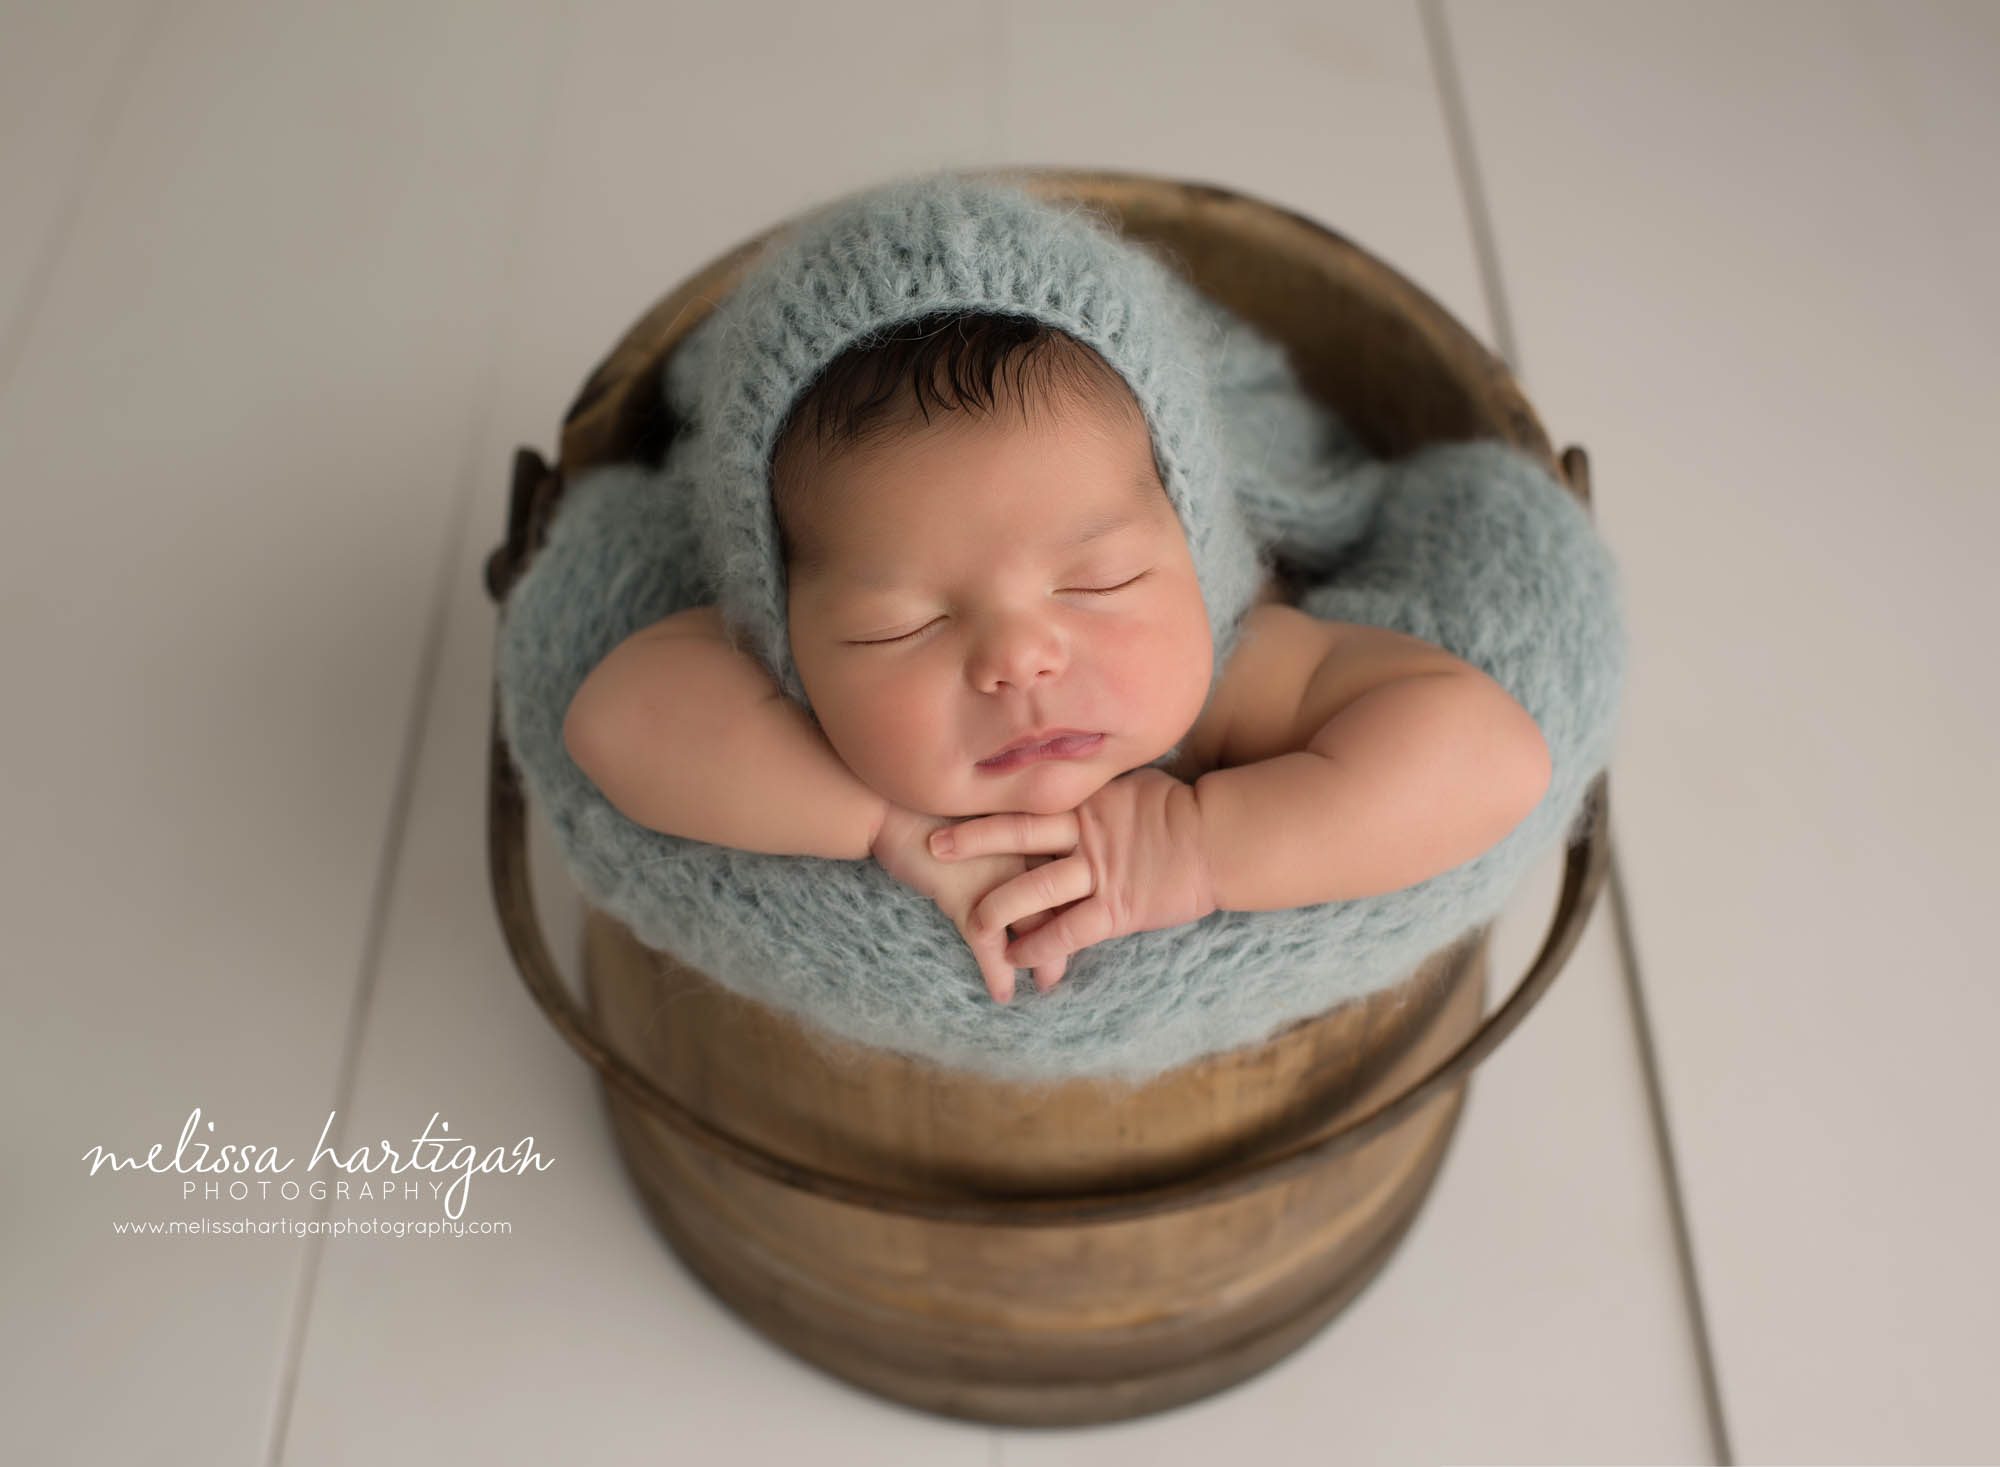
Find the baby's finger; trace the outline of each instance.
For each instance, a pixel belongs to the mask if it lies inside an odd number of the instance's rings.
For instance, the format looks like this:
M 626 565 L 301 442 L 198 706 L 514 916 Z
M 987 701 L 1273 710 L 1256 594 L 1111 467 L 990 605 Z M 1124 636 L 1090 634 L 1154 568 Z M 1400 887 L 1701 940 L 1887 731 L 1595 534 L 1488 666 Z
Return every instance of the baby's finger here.
M 1066 970 L 1067 954 L 1060 954 L 1053 962 L 1034 969 L 1034 983 L 1038 992 L 1046 993 L 1060 981 Z
M 994 959 L 982 964 L 983 979 L 991 997 L 998 1004 L 1010 1004 L 1014 993 L 1014 970 L 1005 964 L 1005 959 Z
M 1013 936 L 1022 936 L 1037 929 L 1053 918 L 1058 908 L 1048 908 L 1016 919 L 1007 926 Z M 1044 855 L 1035 855 L 1026 858 L 1027 869 L 1031 870 L 1060 858 Z
M 1008 924 L 1012 932 L 1017 936 L 1023 936 L 1037 929 L 1053 918 L 1054 908 L 1031 913 Z
M 974 818 L 932 832 L 929 847 L 936 858 L 947 859 L 998 853 L 1039 854 L 1064 854 L 1076 849 L 1080 838 L 1075 811 L 1044 814 L 1016 811 Z
M 1015 988 L 1015 969 L 1006 958 L 1003 939 L 989 936 L 969 937 L 968 941 L 979 963 L 983 981 L 995 1003 L 1010 1004 Z
M 1035 969 L 1106 940 L 1112 935 L 1113 927 L 1108 903 L 1101 896 L 1058 912 L 1045 931 L 1017 939 L 1006 948 L 1003 960 L 1014 967 Z
M 976 931 L 997 933 L 1033 914 L 1086 898 L 1094 892 L 1094 879 L 1088 859 L 1080 854 L 1021 873 L 988 892 L 973 908 L 970 922 Z

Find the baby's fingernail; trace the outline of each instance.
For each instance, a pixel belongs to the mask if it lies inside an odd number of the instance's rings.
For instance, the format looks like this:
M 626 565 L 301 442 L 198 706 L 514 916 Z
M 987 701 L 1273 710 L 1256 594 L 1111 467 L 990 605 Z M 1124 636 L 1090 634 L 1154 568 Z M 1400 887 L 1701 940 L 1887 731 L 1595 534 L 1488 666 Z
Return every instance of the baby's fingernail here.
M 940 855 L 951 854 L 955 844 L 955 838 L 949 830 L 941 830 L 934 833 L 931 838 L 931 846 L 934 853 Z

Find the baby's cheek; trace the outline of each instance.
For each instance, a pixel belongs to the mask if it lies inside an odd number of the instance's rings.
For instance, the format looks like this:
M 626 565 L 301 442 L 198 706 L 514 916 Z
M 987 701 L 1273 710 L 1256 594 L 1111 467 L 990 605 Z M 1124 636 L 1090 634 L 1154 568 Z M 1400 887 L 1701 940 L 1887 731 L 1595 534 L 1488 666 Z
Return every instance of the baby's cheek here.
M 1130 624 L 1118 631 L 1105 648 L 1106 679 L 1126 702 L 1126 711 L 1136 713 L 1157 703 L 1179 703 L 1178 691 L 1199 674 L 1204 688 L 1207 680 L 1202 654 L 1208 645 L 1199 626 L 1191 636 L 1179 617 L 1165 617 Z
M 897 684 L 885 684 L 862 692 L 850 707 L 844 725 L 848 741 L 859 746 L 850 762 L 863 764 L 875 783 L 890 779 L 906 780 L 928 772 L 948 752 L 940 749 L 935 713 L 926 700 Z

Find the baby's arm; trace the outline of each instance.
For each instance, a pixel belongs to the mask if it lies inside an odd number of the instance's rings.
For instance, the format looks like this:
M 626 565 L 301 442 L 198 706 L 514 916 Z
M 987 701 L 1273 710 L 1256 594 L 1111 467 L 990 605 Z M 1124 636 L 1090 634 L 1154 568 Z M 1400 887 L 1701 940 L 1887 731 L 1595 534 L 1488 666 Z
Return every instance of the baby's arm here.
M 984 862 L 944 863 L 929 855 L 925 837 L 947 820 L 898 807 L 864 785 L 833 749 L 806 712 L 784 697 L 761 663 L 732 646 L 717 608 L 703 605 L 669 617 L 624 640 L 584 679 L 566 714 L 563 740 L 571 757 L 622 814 L 648 828 L 737 849 L 844 859 L 874 859 L 898 879 L 935 901 L 965 937 L 993 997 L 1007 1003 L 1014 976 L 1003 955 L 1006 932 L 972 929 L 969 913 L 991 887 L 1029 868 L 1020 855 L 988 857 Z M 1036 974 L 1044 987 L 1063 971 L 1060 961 Z M 1019 932 L 1032 932 L 1045 920 L 1038 915 L 1015 924 Z
M 643 629 L 616 646 L 587 676 L 568 708 L 562 733 L 569 756 L 620 812 L 643 826 L 688 838 L 754 852 L 867 859 L 888 806 L 840 758 L 807 713 L 784 695 L 759 661 L 732 646 L 715 607 L 695 607 Z
M 1402 889 L 1470 860 L 1505 838 L 1539 803 L 1552 780 L 1549 750 L 1531 716 L 1485 673 L 1462 663 L 1378 682 L 1340 707 L 1300 750 L 1209 772 L 1195 782 L 1200 842 L 1216 905 L 1225 910 L 1271 910 L 1364 897 Z

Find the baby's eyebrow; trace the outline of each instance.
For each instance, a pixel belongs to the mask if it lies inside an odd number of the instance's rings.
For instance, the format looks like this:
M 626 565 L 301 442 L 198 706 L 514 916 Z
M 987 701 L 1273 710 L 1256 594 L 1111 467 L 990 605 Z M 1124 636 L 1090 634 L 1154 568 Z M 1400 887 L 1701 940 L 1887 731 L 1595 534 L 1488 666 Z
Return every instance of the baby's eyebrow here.
M 1136 497 L 1128 498 L 1121 508 L 1109 509 L 1088 519 L 1069 544 L 1073 548 L 1139 522 L 1150 505 L 1157 484 L 1150 463 L 1141 468 L 1131 485 L 1137 492 Z
M 1107 510 L 1086 521 L 1078 533 L 1069 543 L 1071 547 L 1079 546 L 1136 523 L 1140 520 L 1140 511 L 1135 507 L 1129 507 Z
M 1101 540 L 1113 530 L 1120 530 L 1138 523 L 1150 505 L 1158 484 L 1152 475 L 1152 464 L 1146 464 L 1132 481 L 1132 488 L 1139 491 L 1137 498 L 1129 498 L 1119 510 L 1105 510 L 1085 520 L 1069 547 L 1088 546 L 1092 540 Z

